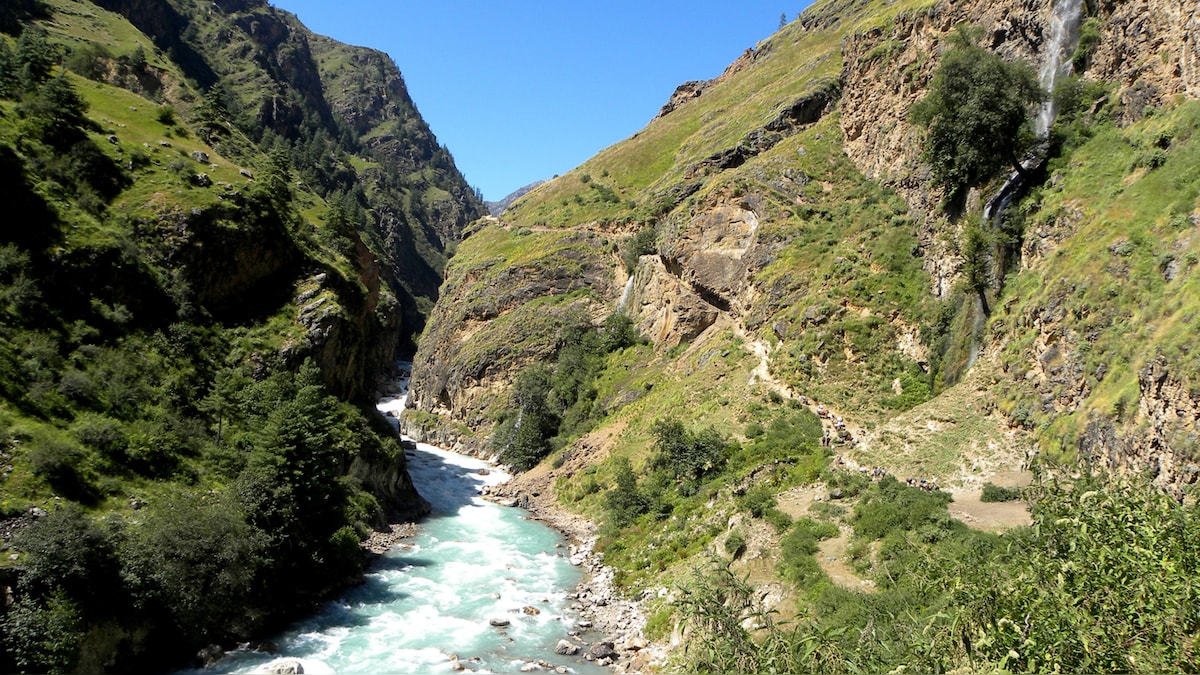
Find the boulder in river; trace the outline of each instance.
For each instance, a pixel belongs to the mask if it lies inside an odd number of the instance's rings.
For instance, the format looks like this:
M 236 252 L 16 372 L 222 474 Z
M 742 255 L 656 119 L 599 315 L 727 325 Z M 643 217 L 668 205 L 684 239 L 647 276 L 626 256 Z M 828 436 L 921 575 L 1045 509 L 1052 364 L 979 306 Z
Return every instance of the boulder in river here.
M 590 647 L 589 652 L 596 660 L 609 659 L 615 659 L 618 655 L 615 651 L 613 642 L 604 641 L 594 644 Z
M 210 644 L 199 651 L 196 656 L 198 661 L 204 666 L 208 666 L 222 658 L 225 654 L 224 650 L 220 645 L 214 644 Z
M 554 650 L 556 654 L 561 655 L 570 656 L 578 654 L 579 650 L 579 646 L 569 641 L 564 639 L 559 640 Z
M 305 672 L 303 666 L 302 662 L 296 659 L 280 659 L 269 664 L 265 667 L 264 672 L 270 675 L 301 675 Z
M 497 617 L 489 620 L 489 624 L 494 627 L 506 627 L 510 625 L 510 621 L 505 618 Z

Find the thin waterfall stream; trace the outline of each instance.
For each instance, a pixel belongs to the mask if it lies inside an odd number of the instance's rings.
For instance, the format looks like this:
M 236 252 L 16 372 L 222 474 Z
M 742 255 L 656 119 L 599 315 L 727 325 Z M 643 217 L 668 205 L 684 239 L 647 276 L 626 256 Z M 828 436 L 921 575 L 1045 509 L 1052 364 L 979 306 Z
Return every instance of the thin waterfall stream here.
M 1072 55 L 1078 43 L 1084 8 L 1083 0 L 1052 0 L 1051 16 L 1047 25 L 1042 65 L 1039 70 L 1039 84 L 1050 95 L 1039 107 L 1032 120 L 1038 143 L 1021 163 L 1022 170 L 1014 170 L 1004 184 L 985 204 L 983 211 L 983 222 L 996 229 L 1001 229 L 1005 211 L 1027 188 L 1030 175 L 1041 167 L 1046 159 L 1049 133 L 1058 111 L 1054 93 L 1056 86 L 1072 72 Z M 970 368 L 978 357 L 983 327 L 983 304 L 977 301 L 966 368 Z M 996 276 L 1003 278 L 1003 270 L 996 270 Z
M 433 512 L 419 524 L 417 533 L 372 564 L 363 583 L 272 639 L 277 654 L 238 649 L 199 673 L 273 673 L 290 672 L 319 673 L 554 672 L 598 675 L 610 671 L 583 658 L 588 646 L 579 640 L 572 595 L 583 574 L 568 560 L 566 544 L 559 534 L 518 509 L 484 501 L 479 489 L 508 480 L 508 475 L 488 462 L 421 443 L 406 451 L 409 472 L 420 493 L 432 505 Z M 407 381 L 400 381 L 398 394 L 382 399 L 377 406 L 396 427 L 407 396 Z M 564 639 L 580 647 L 578 655 L 556 655 L 555 647 Z M 410 372 L 410 364 L 400 363 L 401 372 Z

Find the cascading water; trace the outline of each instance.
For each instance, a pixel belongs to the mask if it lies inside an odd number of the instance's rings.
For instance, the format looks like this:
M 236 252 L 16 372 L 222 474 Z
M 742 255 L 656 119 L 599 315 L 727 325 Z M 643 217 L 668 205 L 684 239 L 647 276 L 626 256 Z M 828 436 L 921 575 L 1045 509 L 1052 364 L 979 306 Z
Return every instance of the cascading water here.
M 632 272 L 627 280 L 617 306 L 616 312 L 623 312 L 632 294 L 635 280 L 635 276 Z
M 1072 67 L 1071 57 L 1078 43 L 1079 31 L 1083 14 L 1083 0 L 1052 0 L 1051 17 L 1047 26 L 1043 62 L 1039 71 L 1039 84 L 1049 95 L 1039 108 L 1033 120 L 1035 134 L 1039 139 L 1039 148 L 1028 158 L 1022 162 L 1023 171 L 1014 171 L 1004 185 L 986 204 L 984 210 L 984 221 L 998 224 L 1006 208 L 1024 185 L 1027 172 L 1037 168 L 1044 160 L 1045 142 L 1058 111 L 1053 93 L 1060 81 L 1071 73 Z
M 1077 45 L 1083 13 L 1083 0 L 1057 0 L 1053 5 L 1051 18 L 1048 28 L 1048 37 L 1043 57 L 1043 63 L 1039 72 L 1039 80 L 1043 89 L 1052 94 L 1059 82 L 1070 74 L 1072 69 L 1072 56 Z M 1035 133 L 1040 138 L 1045 138 L 1057 114 L 1057 104 L 1053 95 L 1051 95 L 1040 108 L 1034 122 Z
M 420 526 L 418 534 L 380 559 L 366 575 L 366 582 L 272 640 L 280 652 L 274 655 L 248 650 L 235 651 L 199 673 L 232 673 L 297 672 L 287 669 L 297 663 L 306 672 L 428 673 L 452 671 L 506 673 L 527 670 L 599 675 L 610 671 L 576 656 L 556 655 L 556 643 L 577 629 L 569 595 L 582 576 L 566 557 L 562 538 L 548 527 L 525 517 L 524 511 L 487 502 L 479 496 L 479 487 L 507 481 L 508 475 L 481 460 L 421 444 L 406 453 L 413 481 L 434 511 Z M 406 400 L 407 382 L 400 382 L 399 395 L 382 400 L 377 407 L 395 424 Z
M 1014 171 L 1005 183 L 986 203 L 983 210 L 983 221 L 998 229 L 1002 224 L 1004 212 L 1025 188 L 1030 173 L 1041 167 L 1048 145 L 1049 131 L 1058 113 L 1054 92 L 1061 80 L 1069 75 L 1072 69 L 1072 56 L 1077 45 L 1083 14 L 1083 0 L 1052 0 L 1050 21 L 1047 25 L 1042 64 L 1039 70 L 1039 84 L 1049 95 L 1039 107 L 1032 121 L 1035 134 L 1039 140 L 1036 149 L 1021 163 L 1022 170 Z M 967 368 L 971 367 L 978 356 L 982 330 L 983 308 L 979 302 L 971 338 Z

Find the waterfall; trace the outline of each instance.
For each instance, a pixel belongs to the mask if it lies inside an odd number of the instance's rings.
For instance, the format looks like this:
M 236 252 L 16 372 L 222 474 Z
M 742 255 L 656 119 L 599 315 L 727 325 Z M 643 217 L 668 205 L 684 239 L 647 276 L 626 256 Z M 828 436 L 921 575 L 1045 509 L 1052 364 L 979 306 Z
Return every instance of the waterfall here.
M 1061 79 L 1069 75 L 1072 69 L 1071 57 L 1077 45 L 1083 13 L 1083 0 L 1057 0 L 1053 5 L 1043 57 L 1043 62 L 1039 72 L 1039 83 L 1051 95 L 1040 108 L 1034 121 L 1034 129 L 1038 137 L 1046 137 L 1057 113 L 1057 107 L 1053 96 L 1054 90 Z
M 1021 164 L 1025 171 L 1036 169 L 1045 160 L 1046 141 L 1058 110 L 1053 95 L 1055 88 L 1062 79 L 1070 74 L 1072 69 L 1071 57 L 1077 45 L 1084 7 L 1083 0 L 1052 0 L 1050 21 L 1047 25 L 1043 51 L 1043 60 L 1039 72 L 1039 84 L 1049 95 L 1039 108 L 1033 120 L 1035 135 L 1042 141 Z M 998 192 L 987 201 L 983 213 L 985 221 L 998 224 L 1003 212 L 1025 185 L 1025 174 L 1015 170 Z
M 635 279 L 635 275 L 631 273 L 625 285 L 621 296 L 617 305 L 616 310 L 619 313 L 623 312 L 632 294 Z
M 1013 201 L 1026 190 L 1029 173 L 1041 167 L 1046 158 L 1049 132 L 1058 112 L 1053 93 L 1060 80 L 1069 75 L 1072 69 L 1072 56 L 1077 45 L 1083 14 L 1083 0 L 1052 0 L 1051 17 L 1046 29 L 1043 51 L 1043 60 L 1039 72 L 1039 85 L 1049 94 L 1035 114 L 1033 121 L 1034 131 L 1039 140 L 1038 144 L 1021 163 L 1022 170 L 1013 172 L 1002 186 L 984 205 L 983 222 L 999 230 L 1002 225 L 1003 214 Z M 967 366 L 968 370 L 978 357 L 985 314 L 982 300 L 978 298 L 970 339 Z M 993 269 L 997 279 L 1003 280 L 1005 269 Z
M 970 340 L 966 365 L 964 371 L 970 369 L 974 364 L 978 358 L 983 335 L 985 313 L 981 297 L 976 296 L 974 301 L 975 303 L 974 316 L 970 336 Z

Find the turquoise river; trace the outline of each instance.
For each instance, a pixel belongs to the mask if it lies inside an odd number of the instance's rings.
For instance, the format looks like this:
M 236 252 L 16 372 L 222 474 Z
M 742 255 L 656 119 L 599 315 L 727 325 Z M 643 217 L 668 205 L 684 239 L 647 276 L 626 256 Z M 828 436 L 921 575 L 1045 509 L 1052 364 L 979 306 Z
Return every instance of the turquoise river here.
M 530 518 L 526 512 L 485 501 L 479 494 L 481 488 L 510 478 L 494 466 L 474 458 L 419 444 L 416 450 L 407 450 L 408 467 L 418 491 L 432 504 L 433 512 L 418 525 L 418 533 L 375 562 L 362 584 L 270 640 L 279 648 L 276 655 L 238 649 L 198 673 L 252 673 L 283 672 L 300 665 L 304 673 L 331 673 L 570 672 L 596 675 L 608 671 L 577 656 L 556 656 L 554 646 L 576 628 L 571 596 L 582 574 L 568 562 L 566 544 L 555 531 Z M 378 408 L 394 422 L 403 407 L 408 383 L 401 382 L 401 394 L 380 401 Z

